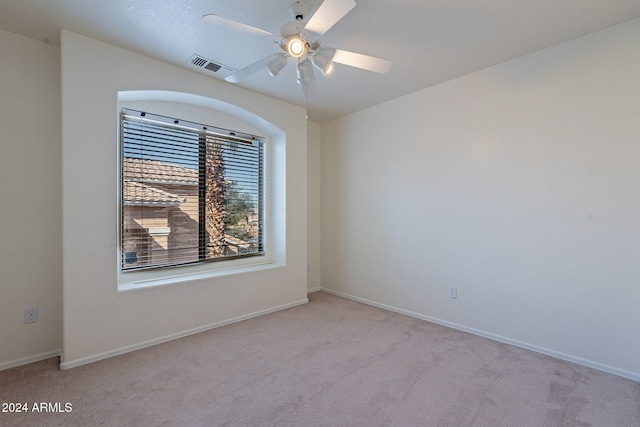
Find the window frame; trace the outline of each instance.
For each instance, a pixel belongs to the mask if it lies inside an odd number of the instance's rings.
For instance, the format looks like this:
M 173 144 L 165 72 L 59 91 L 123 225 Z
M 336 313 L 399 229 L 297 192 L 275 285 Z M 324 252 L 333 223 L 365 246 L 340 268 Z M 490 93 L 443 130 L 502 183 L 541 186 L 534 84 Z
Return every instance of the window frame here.
M 267 195 L 270 180 L 268 170 L 270 145 L 267 138 L 238 131 L 232 131 L 219 127 L 206 125 L 207 131 L 222 138 L 230 138 L 255 141 L 263 144 L 262 159 L 261 195 L 262 203 L 260 215 L 261 227 L 262 252 L 254 254 L 245 254 L 222 258 L 202 259 L 191 262 L 174 265 L 164 265 L 138 269 L 127 270 L 122 268 L 123 252 L 122 240 L 124 232 L 122 223 L 123 213 L 123 200 L 122 191 L 123 187 L 122 162 L 123 157 L 121 135 L 118 131 L 118 201 L 118 286 L 119 290 L 124 290 L 214 276 L 249 271 L 258 266 L 274 263 L 274 259 L 270 253 L 271 242 L 269 236 L 270 222 L 267 213 L 270 209 Z M 129 107 L 119 105 L 118 114 L 125 110 L 141 112 Z M 176 119 L 154 113 L 153 117 L 163 117 L 167 120 L 172 121 Z M 181 120 L 179 122 L 199 126 L 204 126 L 197 123 Z M 122 120 L 119 116 L 118 127 L 120 128 Z

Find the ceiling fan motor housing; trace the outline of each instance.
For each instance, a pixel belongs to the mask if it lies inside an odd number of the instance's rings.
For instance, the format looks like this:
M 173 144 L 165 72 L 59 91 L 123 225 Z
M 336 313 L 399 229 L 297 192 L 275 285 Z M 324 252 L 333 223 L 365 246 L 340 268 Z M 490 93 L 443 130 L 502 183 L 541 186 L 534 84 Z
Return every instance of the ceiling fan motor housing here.
M 296 21 L 288 22 L 281 26 L 280 31 L 282 38 L 289 39 L 293 37 L 301 37 L 301 33 L 304 27 L 303 23 Z

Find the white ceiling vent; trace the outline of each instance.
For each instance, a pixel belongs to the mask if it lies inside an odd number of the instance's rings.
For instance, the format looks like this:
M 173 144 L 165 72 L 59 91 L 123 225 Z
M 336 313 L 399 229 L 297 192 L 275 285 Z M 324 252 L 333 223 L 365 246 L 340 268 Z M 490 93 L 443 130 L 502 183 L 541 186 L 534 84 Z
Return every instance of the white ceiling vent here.
M 188 63 L 194 67 L 205 71 L 213 73 L 220 77 L 224 78 L 235 72 L 236 70 L 232 68 L 219 63 L 217 63 L 198 54 L 194 54 L 189 60 Z

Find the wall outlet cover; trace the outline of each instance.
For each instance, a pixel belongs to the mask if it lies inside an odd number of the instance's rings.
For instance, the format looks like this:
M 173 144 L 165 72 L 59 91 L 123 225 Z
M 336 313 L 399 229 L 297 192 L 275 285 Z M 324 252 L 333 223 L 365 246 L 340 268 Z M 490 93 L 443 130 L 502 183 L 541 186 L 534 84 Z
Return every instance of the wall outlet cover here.
M 38 320 L 38 308 L 36 307 L 34 308 L 28 308 L 24 309 L 24 324 L 32 323 L 36 323 Z

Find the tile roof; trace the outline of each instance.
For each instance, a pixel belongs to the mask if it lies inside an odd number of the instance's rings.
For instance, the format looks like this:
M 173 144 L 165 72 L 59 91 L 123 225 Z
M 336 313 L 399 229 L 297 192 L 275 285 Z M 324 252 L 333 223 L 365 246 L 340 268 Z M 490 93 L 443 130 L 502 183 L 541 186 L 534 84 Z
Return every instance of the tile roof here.
M 180 206 L 186 199 L 180 197 L 171 193 L 148 185 L 143 183 L 131 181 L 125 181 L 123 188 L 123 197 L 124 205 L 129 206 L 156 206 L 163 207 Z
M 125 157 L 123 160 L 123 176 L 128 180 L 149 183 L 177 184 L 188 185 L 198 185 L 199 181 L 199 174 L 198 170 L 172 164 L 165 163 L 155 160 L 149 160 Z
M 164 207 L 179 206 L 187 199 L 148 184 L 164 184 L 194 186 L 199 184 L 198 170 L 160 162 L 155 160 L 147 160 L 127 157 L 123 159 L 123 201 L 125 206 L 157 206 Z

